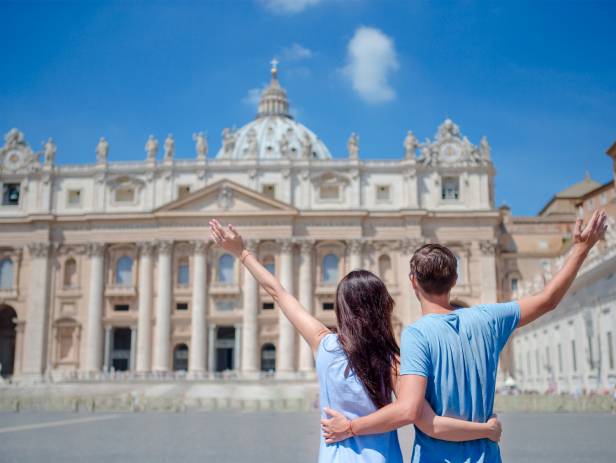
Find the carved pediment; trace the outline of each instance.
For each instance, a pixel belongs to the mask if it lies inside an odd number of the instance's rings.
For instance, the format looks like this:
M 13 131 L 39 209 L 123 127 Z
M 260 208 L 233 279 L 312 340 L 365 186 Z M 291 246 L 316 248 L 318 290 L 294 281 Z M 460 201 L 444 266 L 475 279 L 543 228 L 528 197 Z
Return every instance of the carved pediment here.
M 253 190 L 228 180 L 222 180 L 198 190 L 182 198 L 173 201 L 154 211 L 159 214 L 169 214 L 202 212 L 215 214 L 223 212 L 234 213 L 286 212 L 294 214 L 297 210 L 283 202 L 265 196 Z

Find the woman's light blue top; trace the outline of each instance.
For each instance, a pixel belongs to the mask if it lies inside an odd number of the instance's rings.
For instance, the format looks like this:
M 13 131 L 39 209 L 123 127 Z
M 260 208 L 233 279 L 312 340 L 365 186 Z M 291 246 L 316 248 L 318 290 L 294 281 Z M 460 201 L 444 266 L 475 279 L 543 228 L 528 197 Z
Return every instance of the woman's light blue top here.
M 337 334 L 328 334 L 321 340 L 316 357 L 316 368 L 318 376 L 320 389 L 320 404 L 322 417 L 326 417 L 323 411 L 323 407 L 329 407 L 340 412 L 350 419 L 370 414 L 377 409 L 373 403 L 358 377 L 352 372 L 345 374 L 348 366 L 348 359 L 339 343 Z M 356 436 L 335 444 L 325 444 L 322 434 L 320 442 L 319 463 L 339 462 L 344 463 L 402 463 L 402 456 L 396 430 L 388 433 L 360 436 Z

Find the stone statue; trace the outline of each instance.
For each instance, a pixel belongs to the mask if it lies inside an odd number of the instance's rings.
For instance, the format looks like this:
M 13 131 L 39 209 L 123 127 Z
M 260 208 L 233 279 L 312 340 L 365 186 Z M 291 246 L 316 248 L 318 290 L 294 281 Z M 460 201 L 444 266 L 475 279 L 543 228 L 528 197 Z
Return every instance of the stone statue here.
M 107 162 L 108 155 L 109 149 L 109 145 L 107 141 L 104 137 L 101 137 L 97 145 L 96 150 L 96 155 L 97 163 L 103 163 Z
M 246 138 L 245 145 L 246 143 L 245 150 L 245 154 L 247 158 L 256 158 L 258 154 L 258 145 L 257 141 L 256 132 L 252 127 L 247 133 Z
M 228 128 L 224 128 L 222 132 L 223 150 L 225 156 L 230 156 L 235 146 L 235 140 L 236 136 L 233 130 Z
M 412 131 L 408 131 L 405 139 L 403 144 L 405 153 L 405 159 L 414 159 L 416 151 L 419 145 L 418 141 L 415 137 Z
M 303 136 L 302 147 L 302 158 L 305 159 L 310 159 L 312 155 L 312 144 L 311 139 L 308 133 L 304 132 Z
M 12 128 L 4 137 L 6 147 L 13 147 L 17 145 L 21 145 L 25 144 L 24 137 L 23 133 L 16 128 Z
M 51 137 L 44 143 L 44 165 L 48 166 L 52 165 L 54 161 L 57 148 L 55 143 Z
M 289 157 L 289 141 L 285 133 L 283 133 L 279 141 L 279 150 L 282 158 L 286 158 Z
M 145 150 L 147 154 L 147 160 L 155 160 L 156 158 L 159 147 L 159 143 L 158 140 L 153 136 L 155 135 L 150 135 L 145 145 Z
M 167 138 L 165 139 L 164 146 L 164 159 L 165 161 L 169 161 L 173 159 L 174 153 L 175 143 L 172 134 L 168 134 Z
M 205 159 L 207 155 L 208 149 L 208 144 L 206 136 L 201 132 L 197 132 L 199 133 L 193 134 L 193 139 L 195 142 L 195 148 L 197 155 L 197 159 Z
M 486 136 L 483 136 L 480 142 L 480 150 L 482 158 L 486 160 L 489 160 L 491 156 L 491 149 Z
M 359 138 L 356 133 L 352 132 L 350 136 L 347 144 L 347 148 L 348 154 L 350 159 L 358 159 L 359 155 Z
M 439 127 L 437 133 L 436 139 L 439 141 L 450 138 L 460 138 L 460 129 L 451 119 L 447 118 Z

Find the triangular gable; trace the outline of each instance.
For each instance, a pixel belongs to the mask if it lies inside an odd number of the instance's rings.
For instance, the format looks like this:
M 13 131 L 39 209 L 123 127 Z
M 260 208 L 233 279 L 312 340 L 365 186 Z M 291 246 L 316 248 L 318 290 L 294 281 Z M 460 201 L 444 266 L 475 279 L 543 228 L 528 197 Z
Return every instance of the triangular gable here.
M 195 191 L 184 197 L 170 202 L 156 209 L 154 213 L 181 213 L 208 212 L 217 213 L 221 212 L 244 213 L 261 213 L 266 212 L 278 213 L 282 212 L 295 213 L 296 209 L 283 202 L 270 198 L 230 180 L 223 179 L 212 184 Z

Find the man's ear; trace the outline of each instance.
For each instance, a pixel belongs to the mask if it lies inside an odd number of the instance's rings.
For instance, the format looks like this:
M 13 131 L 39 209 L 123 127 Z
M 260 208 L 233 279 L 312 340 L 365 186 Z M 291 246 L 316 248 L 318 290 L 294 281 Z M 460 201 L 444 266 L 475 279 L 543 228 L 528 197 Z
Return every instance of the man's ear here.
M 411 274 L 410 277 L 410 282 L 412 287 L 416 292 L 418 288 L 418 286 L 415 275 L 413 274 Z

